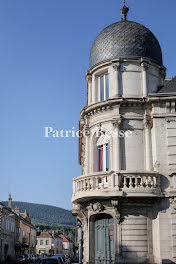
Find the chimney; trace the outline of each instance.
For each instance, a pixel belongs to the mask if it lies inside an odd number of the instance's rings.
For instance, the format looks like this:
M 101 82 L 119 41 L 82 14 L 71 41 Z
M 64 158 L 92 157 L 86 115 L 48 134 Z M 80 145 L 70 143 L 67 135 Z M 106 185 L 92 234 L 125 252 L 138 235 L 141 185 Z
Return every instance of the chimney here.
M 14 211 L 19 217 L 20 214 L 20 210 L 17 206 Z
M 8 205 L 9 208 L 12 208 L 12 199 L 11 194 L 9 194 Z
M 52 237 L 56 236 L 55 235 L 55 231 L 53 229 L 52 231 Z

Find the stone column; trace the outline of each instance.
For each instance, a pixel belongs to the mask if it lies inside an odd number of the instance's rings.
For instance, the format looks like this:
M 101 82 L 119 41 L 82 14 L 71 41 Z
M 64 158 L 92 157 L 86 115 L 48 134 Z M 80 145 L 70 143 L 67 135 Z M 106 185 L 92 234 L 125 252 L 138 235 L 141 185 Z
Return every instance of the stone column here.
M 119 204 L 118 200 L 111 200 L 111 203 L 113 207 L 112 211 L 113 209 L 114 213 L 114 249 L 115 259 L 115 263 L 119 262 L 118 261 L 118 256 L 119 256 L 121 252 L 120 253 L 121 243 L 121 235 L 119 231 L 119 226 L 120 218 L 119 207 L 118 209 Z
M 145 165 L 146 171 L 151 171 L 153 170 L 152 161 L 152 154 L 151 137 L 151 132 L 152 124 L 152 120 L 148 119 L 146 119 L 144 120 L 145 132 Z
M 92 101 L 91 99 L 92 103 L 92 104 L 96 103 L 96 83 L 95 76 L 93 73 L 92 78 Z
M 92 77 L 89 73 L 86 78 L 88 85 L 88 104 L 89 106 L 92 102 Z
M 148 88 L 147 85 L 148 87 L 147 82 L 147 70 L 149 65 L 147 64 L 149 63 L 143 62 L 141 63 L 142 69 L 142 81 L 143 93 L 142 91 L 143 97 L 147 97 L 148 92 Z
M 113 160 L 113 170 L 116 171 L 120 171 L 121 167 L 121 152 L 120 139 L 119 135 L 121 122 L 121 119 L 118 119 L 113 122 L 114 129 L 113 134 L 113 158 L 112 156 Z
M 120 62 L 116 62 L 118 63 L 113 63 L 112 65 L 113 71 L 112 78 L 114 90 L 113 89 L 112 95 L 113 99 L 115 97 L 120 97 L 120 85 L 119 78 L 120 66 L 121 66 Z

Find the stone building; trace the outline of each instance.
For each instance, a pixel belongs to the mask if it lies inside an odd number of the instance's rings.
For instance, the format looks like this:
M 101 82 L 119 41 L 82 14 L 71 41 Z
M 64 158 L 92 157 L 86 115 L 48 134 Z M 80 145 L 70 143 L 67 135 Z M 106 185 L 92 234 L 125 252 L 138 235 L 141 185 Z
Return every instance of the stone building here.
M 59 235 L 59 236 L 62 240 L 62 254 L 69 255 L 71 257 L 73 257 L 74 253 L 73 252 L 73 242 L 68 238 L 67 238 L 63 235 Z
M 15 222 L 15 255 L 26 254 L 35 254 L 36 245 L 36 241 L 37 231 L 33 224 L 31 222 L 31 218 L 25 209 L 25 212 L 20 212 L 20 208 L 18 208 L 12 209 L 12 199 L 11 195 L 9 195 L 8 204 L 8 208 L 11 212 L 11 215 L 14 216 Z
M 36 250 L 37 254 L 44 254 L 46 253 L 48 255 L 62 254 L 62 246 L 63 248 L 62 241 L 62 237 L 61 239 L 58 235 L 57 236 L 53 230 L 52 233 L 46 232 L 41 232 L 37 237 L 37 241 Z
M 16 238 L 15 219 L 15 214 L 12 212 L 10 208 L 5 206 L 4 204 L 0 203 L 0 263 L 8 259 L 14 259 L 15 257 L 15 246 Z
M 16 255 L 23 254 L 35 254 L 36 252 L 36 245 L 37 233 L 36 229 L 30 221 L 22 216 L 17 214 L 16 217 Z
M 121 10 L 122 16 L 122 21 L 113 24 L 104 29 L 95 40 L 90 53 L 90 68 L 86 74 L 88 93 L 87 105 L 81 112 L 79 150 L 79 161 L 82 168 L 82 176 L 73 180 L 73 214 L 77 216 L 79 228 L 80 253 L 81 257 L 80 263 L 98 264 L 111 263 L 176 263 L 176 257 L 176 78 L 170 79 L 166 78 L 166 69 L 163 65 L 162 52 L 158 41 L 151 31 L 142 25 L 132 21 L 127 21 L 128 8 L 125 4 Z

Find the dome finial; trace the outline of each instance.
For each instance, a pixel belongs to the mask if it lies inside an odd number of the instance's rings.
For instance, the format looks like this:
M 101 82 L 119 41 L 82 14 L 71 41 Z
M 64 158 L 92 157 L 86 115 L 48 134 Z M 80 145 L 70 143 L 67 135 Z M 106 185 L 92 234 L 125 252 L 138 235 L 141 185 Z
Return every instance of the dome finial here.
M 126 4 L 125 0 L 123 0 L 123 7 L 121 9 L 121 14 L 123 15 L 122 20 L 123 21 L 127 21 L 127 15 L 129 11 L 129 7 L 126 6 Z

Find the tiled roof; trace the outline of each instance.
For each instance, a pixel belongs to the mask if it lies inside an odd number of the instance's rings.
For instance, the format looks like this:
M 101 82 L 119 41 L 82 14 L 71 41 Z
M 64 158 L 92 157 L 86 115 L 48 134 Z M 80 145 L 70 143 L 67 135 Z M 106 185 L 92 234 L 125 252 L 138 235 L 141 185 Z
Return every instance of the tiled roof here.
M 39 236 L 37 237 L 44 238 L 52 238 L 52 235 L 47 232 L 41 232 Z
M 60 238 L 62 238 L 63 242 L 69 242 L 69 240 L 63 235 L 59 235 Z
M 26 219 L 24 217 L 20 216 L 18 216 L 14 211 L 13 213 L 17 216 L 15 217 L 24 222 L 33 228 L 36 229 L 34 225 Z
M 173 78 L 169 81 L 166 83 L 165 84 L 158 92 L 159 93 L 176 93 L 176 77 Z

